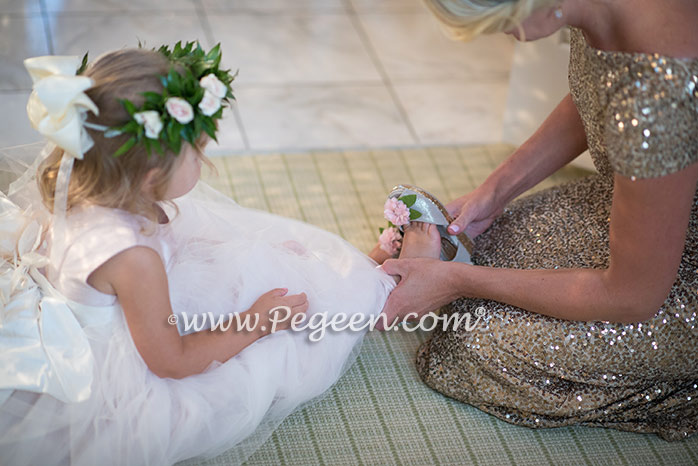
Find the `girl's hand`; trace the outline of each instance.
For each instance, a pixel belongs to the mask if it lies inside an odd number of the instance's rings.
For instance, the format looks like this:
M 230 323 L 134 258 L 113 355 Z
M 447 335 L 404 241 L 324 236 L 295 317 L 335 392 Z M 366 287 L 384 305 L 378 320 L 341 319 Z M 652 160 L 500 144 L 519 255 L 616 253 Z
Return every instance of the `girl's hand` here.
M 503 207 L 496 200 L 494 195 L 487 192 L 483 188 L 478 188 L 463 196 L 451 202 L 445 206 L 447 210 L 454 220 L 448 228 L 448 233 L 455 234 L 465 231 L 473 239 L 486 230 L 503 211 Z
M 295 315 L 304 313 L 308 310 L 309 304 L 305 293 L 287 296 L 288 289 L 284 288 L 276 288 L 262 295 L 252 306 L 247 312 L 258 315 L 258 323 L 255 330 L 260 332 L 263 336 L 290 328 L 293 319 Z M 285 309 L 281 307 L 290 308 L 290 312 Z

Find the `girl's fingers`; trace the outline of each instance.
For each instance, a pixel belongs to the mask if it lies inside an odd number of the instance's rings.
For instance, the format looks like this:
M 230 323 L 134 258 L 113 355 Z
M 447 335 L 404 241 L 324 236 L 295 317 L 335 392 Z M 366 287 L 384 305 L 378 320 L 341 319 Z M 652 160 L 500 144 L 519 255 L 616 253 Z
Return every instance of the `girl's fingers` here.
M 296 314 L 299 313 L 304 313 L 308 310 L 309 306 L 309 304 L 306 300 L 306 302 L 297 306 L 293 306 L 292 311 L 292 313 Z
M 283 296 L 287 294 L 288 293 L 288 289 L 286 288 L 277 288 L 268 292 L 267 294 L 274 296 Z
M 307 302 L 307 297 L 305 293 L 301 293 L 296 295 L 292 295 L 284 297 L 283 302 L 287 305 L 291 307 L 292 307 L 303 304 L 303 303 Z

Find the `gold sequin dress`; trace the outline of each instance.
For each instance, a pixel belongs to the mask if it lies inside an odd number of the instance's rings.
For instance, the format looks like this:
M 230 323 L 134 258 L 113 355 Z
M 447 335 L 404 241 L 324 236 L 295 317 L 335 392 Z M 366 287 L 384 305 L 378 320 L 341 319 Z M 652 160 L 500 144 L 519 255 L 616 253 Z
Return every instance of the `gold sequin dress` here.
M 698 192 L 693 204 L 683 255 L 674 287 L 654 318 L 642 323 L 628 324 L 565 321 L 533 313 L 516 307 L 485 299 L 461 299 L 446 307 L 445 312 L 471 312 L 482 306 L 487 314 L 473 330 L 444 331 L 438 328 L 417 352 L 417 369 L 424 382 L 441 393 L 475 406 L 510 423 L 532 427 L 555 427 L 577 424 L 656 433 L 666 440 L 680 440 L 698 431 Z M 540 268 L 606 268 L 609 263 L 609 222 L 614 172 L 637 178 L 659 177 L 683 169 L 698 159 L 698 59 L 683 60 L 657 55 L 600 51 L 588 46 L 581 31 L 573 28 L 569 74 L 572 97 L 583 121 L 591 154 L 599 173 L 519 199 L 508 206 L 492 227 L 476 239 L 473 261 L 479 265 L 525 269 Z

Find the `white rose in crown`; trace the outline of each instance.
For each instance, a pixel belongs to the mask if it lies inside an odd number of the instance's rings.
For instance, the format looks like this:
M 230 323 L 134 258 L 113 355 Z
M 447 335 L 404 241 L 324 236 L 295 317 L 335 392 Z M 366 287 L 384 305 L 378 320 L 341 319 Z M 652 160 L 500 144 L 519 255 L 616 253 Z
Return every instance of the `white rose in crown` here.
M 144 126 L 146 138 L 154 139 L 158 139 L 159 134 L 163 128 L 163 124 L 157 111 L 152 110 L 136 113 L 133 115 L 136 122 Z
M 210 116 L 217 112 L 221 105 L 221 99 L 212 94 L 209 90 L 206 90 L 202 99 L 198 105 L 204 115 Z
M 206 75 L 200 79 L 200 84 L 205 90 L 209 92 L 214 96 L 220 99 L 224 98 L 227 93 L 227 89 L 225 85 L 212 73 Z
M 171 97 L 166 100 L 165 105 L 166 109 L 171 116 L 181 124 L 186 124 L 192 121 L 194 117 L 194 111 L 191 105 L 185 100 L 178 97 Z

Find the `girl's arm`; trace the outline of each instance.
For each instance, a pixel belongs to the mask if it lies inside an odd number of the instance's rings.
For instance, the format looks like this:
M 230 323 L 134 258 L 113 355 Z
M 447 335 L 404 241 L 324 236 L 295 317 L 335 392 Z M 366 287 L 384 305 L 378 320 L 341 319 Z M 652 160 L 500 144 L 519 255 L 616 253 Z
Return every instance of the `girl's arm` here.
M 160 256 L 152 248 L 137 246 L 115 255 L 92 273 L 88 281 L 99 290 L 115 293 L 123 309 L 132 338 L 138 351 L 152 372 L 161 377 L 180 378 L 203 372 L 213 360 L 224 362 L 260 338 L 271 333 L 268 310 L 280 306 L 289 306 L 293 312 L 284 323 L 289 324 L 292 316 L 308 309 L 308 303 L 305 294 L 285 296 L 287 289 L 275 289 L 265 294 L 246 312 L 259 314 L 259 324 L 252 330 L 237 330 L 233 323 L 228 331 L 208 330 L 181 336 L 175 325 L 168 324 L 168 318 L 172 314 L 166 272 Z M 288 324 L 283 326 L 278 328 L 288 328 Z
M 452 234 L 465 230 L 473 238 L 488 228 L 496 217 L 500 215 L 506 204 L 574 159 L 587 148 L 586 136 L 580 116 L 569 93 L 559 104 L 531 137 L 493 171 L 485 181 L 473 191 L 453 201 L 446 206 L 449 212 L 455 219 L 449 229 Z
M 387 273 L 401 276 L 402 280 L 390 296 L 384 309 L 389 321 L 412 312 L 420 315 L 446 304 L 461 296 L 491 299 L 557 318 L 584 321 L 597 320 L 619 322 L 644 321 L 654 316 L 665 300 L 675 280 L 682 255 L 698 176 L 698 162 L 680 171 L 660 178 L 633 180 L 616 174 L 610 222 L 610 266 L 606 269 L 561 269 L 525 270 L 482 267 L 456 263 L 446 263 L 428 259 L 411 259 L 389 260 L 382 267 Z

